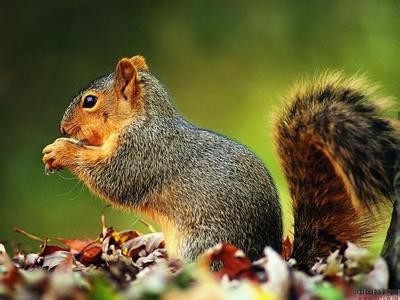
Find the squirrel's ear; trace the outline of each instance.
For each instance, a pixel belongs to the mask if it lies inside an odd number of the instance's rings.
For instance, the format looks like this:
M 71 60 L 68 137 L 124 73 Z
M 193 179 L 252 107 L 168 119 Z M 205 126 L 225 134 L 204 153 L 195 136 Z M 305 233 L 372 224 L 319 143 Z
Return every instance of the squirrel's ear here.
M 132 63 L 138 70 L 149 71 L 149 69 L 147 65 L 144 57 L 139 55 L 135 55 L 137 56 L 133 56 L 130 60 Z
M 118 63 L 115 74 L 115 90 L 118 95 L 126 99 L 133 99 L 138 93 L 139 88 L 139 84 L 138 84 L 140 80 L 137 69 L 130 59 L 122 58 Z

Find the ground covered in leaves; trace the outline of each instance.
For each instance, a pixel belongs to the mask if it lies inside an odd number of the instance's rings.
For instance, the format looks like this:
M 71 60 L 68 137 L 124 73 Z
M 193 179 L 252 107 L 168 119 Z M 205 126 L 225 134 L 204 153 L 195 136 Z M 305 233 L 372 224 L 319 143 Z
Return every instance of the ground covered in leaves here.
M 359 248 L 352 244 L 331 254 L 329 258 L 320 261 L 307 273 L 296 270 L 295 262 L 289 259 L 291 248 L 289 240 L 285 242 L 284 252 L 280 254 L 267 247 L 263 258 L 255 262 L 251 262 L 242 251 L 230 245 L 224 244 L 218 245 L 208 251 L 194 263 L 188 264 L 169 258 L 166 252 L 162 234 L 155 232 L 141 234 L 134 230 L 118 231 L 105 225 L 103 216 L 103 227 L 100 236 L 94 240 L 57 239 L 58 243 L 36 237 L 21 230 L 17 230 L 42 244 L 40 253 L 21 253 L 17 248 L 12 256 L 7 255 L 4 245 L 0 244 L 0 299 L 189 299 L 193 300 L 202 299 L 321 299 L 365 298 L 374 294 L 380 295 L 388 284 L 388 270 L 384 260 L 373 256 L 365 249 Z M 209 267 L 212 262 L 222 262 L 222 268 L 216 272 L 211 272 Z

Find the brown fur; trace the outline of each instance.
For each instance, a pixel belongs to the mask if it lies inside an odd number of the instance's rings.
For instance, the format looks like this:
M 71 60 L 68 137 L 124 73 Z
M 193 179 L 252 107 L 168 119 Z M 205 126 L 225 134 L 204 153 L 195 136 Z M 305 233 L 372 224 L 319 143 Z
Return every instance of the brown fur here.
M 125 58 L 120 60 L 116 68 L 116 82 L 112 90 L 108 90 L 101 93 L 93 89 L 85 91 L 81 96 L 82 101 L 88 95 L 95 95 L 98 99 L 96 104 L 93 108 L 87 109 L 81 107 L 74 113 L 72 117 L 66 120 L 64 119 L 61 125 L 66 134 L 91 146 L 102 146 L 111 135 L 119 134 L 123 128 L 134 119 L 138 112 L 143 109 L 143 104 L 142 100 L 143 92 L 138 71 L 139 68 L 147 68 L 143 58 L 135 56 L 130 59 Z M 114 99 L 117 95 L 118 101 Z
M 323 76 L 312 82 L 301 83 L 293 92 L 282 116 L 278 121 L 276 127 L 276 141 L 283 168 L 287 178 L 293 201 L 294 221 L 294 251 L 292 257 L 296 259 L 300 266 L 308 269 L 318 258 L 327 256 L 332 249 L 339 248 L 351 241 L 365 246 L 371 236 L 378 228 L 379 222 L 374 217 L 374 210 L 390 203 L 393 195 L 392 181 L 394 162 L 398 147 L 398 135 L 388 121 L 378 116 L 378 108 L 375 102 L 380 102 L 380 98 L 372 93 L 357 79 L 344 80 L 340 73 L 331 73 Z
M 115 152 L 119 145 L 119 141 L 118 137 L 123 128 L 132 122 L 139 110 L 143 110 L 143 103 L 142 101 L 143 91 L 138 72 L 139 69 L 148 69 L 143 57 L 139 56 L 135 56 L 130 59 L 121 59 L 117 65 L 116 70 L 116 80 L 113 88 L 100 92 L 94 89 L 87 90 L 79 97 L 81 98 L 79 106 L 69 118 L 63 120 L 61 124 L 62 131 L 80 143 L 84 143 L 87 147 L 80 147 L 69 139 L 64 138 L 60 138 L 43 149 L 44 154 L 43 161 L 47 170 L 67 168 L 73 172 L 88 185 L 91 190 L 103 196 L 107 196 L 101 190 L 96 187 L 79 167 L 82 164 L 104 164 L 107 159 Z M 87 109 L 82 107 L 83 99 L 88 95 L 93 95 L 97 97 L 96 105 L 92 108 Z
M 88 95 L 92 95 L 97 97 L 97 102 L 95 106 L 89 109 L 83 108 L 81 104 L 71 117 L 62 121 L 61 126 L 63 132 L 78 141 L 83 143 L 89 147 L 84 148 L 80 147 L 68 139 L 61 138 L 56 140 L 53 144 L 47 146 L 43 151 L 44 155 L 43 160 L 47 169 L 60 169 L 64 167 L 68 168 L 77 173 L 78 177 L 86 182 L 85 174 L 80 174 L 77 161 L 84 162 L 89 162 L 93 164 L 99 163 L 111 156 L 118 146 L 118 136 L 122 129 L 132 121 L 139 110 L 143 109 L 143 105 L 142 101 L 143 91 L 138 73 L 139 69 L 148 69 L 143 57 L 139 56 L 135 56 L 130 59 L 121 59 L 117 65 L 116 70 L 116 82 L 113 89 L 102 92 L 92 89 L 86 91 L 80 96 L 82 104 L 84 98 Z M 119 98 L 117 102 L 114 98 L 116 95 Z M 125 100 L 129 97 L 129 101 Z
M 149 71 L 149 69 L 145 61 L 145 58 L 143 56 L 137 55 L 135 56 L 133 56 L 130 60 L 135 67 L 139 70 L 145 71 Z

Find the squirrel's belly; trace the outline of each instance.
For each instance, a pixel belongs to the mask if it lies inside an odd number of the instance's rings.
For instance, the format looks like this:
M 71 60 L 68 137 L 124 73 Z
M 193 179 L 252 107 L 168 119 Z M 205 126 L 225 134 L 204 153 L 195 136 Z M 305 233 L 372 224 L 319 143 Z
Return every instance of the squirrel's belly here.
M 153 220 L 160 225 L 162 230 L 167 251 L 169 257 L 178 259 L 183 260 L 185 259 L 181 251 L 181 242 L 183 237 L 183 233 L 178 230 L 176 225 L 174 221 L 167 217 L 152 211 L 143 208 L 138 211 Z
M 165 220 L 160 220 L 160 225 L 161 225 L 164 236 L 164 238 L 168 255 L 170 258 L 174 258 L 184 260 L 184 258 L 181 252 L 181 243 L 183 235 L 182 233 L 178 231 L 175 224 L 171 221 L 166 218 L 162 218 Z

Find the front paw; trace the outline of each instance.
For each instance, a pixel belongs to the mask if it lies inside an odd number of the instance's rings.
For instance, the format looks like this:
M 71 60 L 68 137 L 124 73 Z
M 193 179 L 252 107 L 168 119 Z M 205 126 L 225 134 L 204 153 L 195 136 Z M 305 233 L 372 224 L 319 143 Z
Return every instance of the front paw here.
M 47 174 L 56 170 L 60 170 L 65 167 L 71 167 L 71 163 L 76 159 L 77 146 L 78 148 L 79 146 L 74 140 L 67 138 L 58 138 L 51 144 L 45 147 L 42 152 L 44 155 L 42 160 L 45 165 L 45 170 Z

